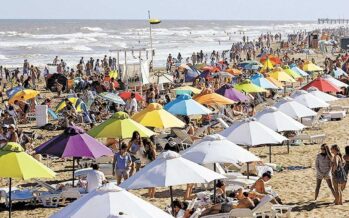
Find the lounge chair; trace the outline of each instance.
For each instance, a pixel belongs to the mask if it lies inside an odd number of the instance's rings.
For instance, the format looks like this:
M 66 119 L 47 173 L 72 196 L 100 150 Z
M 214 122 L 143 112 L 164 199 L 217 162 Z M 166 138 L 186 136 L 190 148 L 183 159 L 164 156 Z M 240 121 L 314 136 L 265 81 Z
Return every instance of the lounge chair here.
M 323 115 L 326 119 L 331 120 L 342 120 L 346 115 L 346 111 L 342 110 L 335 110 L 337 111 L 332 111 L 324 112 Z
M 177 137 L 176 143 L 177 142 L 179 144 L 190 144 L 190 145 L 194 143 L 194 141 L 190 135 L 183 129 L 173 128 L 172 131 Z M 197 137 L 201 136 L 210 125 L 207 125 L 202 127 L 198 129 L 197 129 L 194 136 L 198 136 Z
M 313 129 L 321 129 L 322 125 L 324 122 L 329 121 L 325 118 L 323 118 L 323 109 L 321 109 L 317 114 L 315 117 L 307 118 L 308 117 L 304 118 L 301 119 L 302 123 L 303 124 L 307 127 Z
M 290 138 L 290 141 L 291 143 L 297 141 L 297 140 L 301 140 L 304 144 L 306 142 L 310 144 L 322 144 L 326 138 L 326 135 L 324 134 L 308 135 L 310 134 L 301 134 Z
M 11 191 L 11 202 L 29 202 L 32 204 L 36 203 L 35 202 L 35 196 L 33 195 L 33 191 L 28 189 L 23 189 L 25 190 L 15 190 Z M 9 206 L 9 195 L 8 191 L 4 190 L 0 190 L 0 198 L 5 200 L 4 201 L 4 202 L 7 207 Z

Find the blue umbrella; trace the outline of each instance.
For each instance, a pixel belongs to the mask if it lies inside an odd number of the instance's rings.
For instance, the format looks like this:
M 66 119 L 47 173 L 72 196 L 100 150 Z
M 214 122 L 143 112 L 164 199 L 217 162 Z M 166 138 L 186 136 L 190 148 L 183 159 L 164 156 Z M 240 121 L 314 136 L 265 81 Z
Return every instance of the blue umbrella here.
M 185 95 L 178 95 L 176 99 L 170 102 L 164 106 L 164 109 L 171 113 L 175 115 L 185 115 L 190 116 L 188 115 L 193 115 L 208 114 L 213 112 L 196 101 L 192 99 L 189 95 L 183 94 Z
M 193 66 L 189 66 L 184 69 L 186 69 L 185 76 L 185 82 L 192 82 L 202 73 L 194 67 Z
M 256 85 L 266 89 L 278 89 L 278 87 L 276 86 L 268 80 L 267 79 L 263 77 L 263 75 L 258 73 L 258 74 L 253 75 L 251 78 L 251 82 Z
M 13 96 L 18 92 L 22 90 L 23 90 L 25 89 L 21 86 L 17 86 L 13 88 L 6 91 L 6 96 L 7 94 L 8 99 L 12 98 L 12 96 Z
M 307 77 L 309 74 L 302 70 L 298 67 L 295 65 L 294 64 L 291 68 L 291 70 L 292 70 L 298 74 L 303 77 Z

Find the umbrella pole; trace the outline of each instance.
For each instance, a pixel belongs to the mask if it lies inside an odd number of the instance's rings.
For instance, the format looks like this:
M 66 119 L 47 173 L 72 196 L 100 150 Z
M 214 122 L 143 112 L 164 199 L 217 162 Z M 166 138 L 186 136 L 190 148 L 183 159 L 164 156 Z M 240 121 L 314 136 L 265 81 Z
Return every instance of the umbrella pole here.
M 290 141 L 288 141 L 287 144 L 287 152 L 289 155 L 290 149 Z
M 172 215 L 174 215 L 174 211 L 173 200 L 173 193 L 172 186 L 168 187 L 170 188 L 170 192 L 171 206 L 171 211 Z
M 75 187 L 74 183 L 75 181 L 75 157 L 73 157 L 73 166 L 72 179 L 72 186 Z
M 247 162 L 247 179 L 249 179 L 249 162 Z M 247 150 L 249 151 L 249 146 L 247 146 Z
M 213 195 L 214 204 L 216 201 L 216 185 L 217 181 L 215 179 L 214 181 L 214 197 Z M 214 168 L 214 172 L 216 172 L 216 165 L 214 162 L 213 170 Z
M 272 153 L 271 143 L 269 146 L 269 163 L 271 163 L 271 151 Z
M 9 218 L 11 218 L 12 206 L 12 201 L 11 190 L 12 182 L 12 178 L 9 178 Z

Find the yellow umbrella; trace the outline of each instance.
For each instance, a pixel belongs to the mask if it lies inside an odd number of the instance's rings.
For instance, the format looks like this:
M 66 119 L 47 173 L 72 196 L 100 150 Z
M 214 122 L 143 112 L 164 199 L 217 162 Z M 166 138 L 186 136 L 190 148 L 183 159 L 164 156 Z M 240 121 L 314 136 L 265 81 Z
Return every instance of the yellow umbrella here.
M 176 93 L 187 92 L 191 92 L 195 94 L 199 94 L 202 90 L 199 89 L 191 86 L 182 86 L 184 87 L 179 87 L 172 90 L 176 91 Z
M 274 66 L 270 60 L 269 57 L 264 63 L 262 68 L 261 71 L 262 72 L 267 72 L 273 69 L 274 67 Z
M 193 98 L 196 101 L 202 104 L 207 105 L 226 105 L 232 104 L 236 103 L 232 100 L 214 92 L 210 89 L 205 89 L 198 95 Z
M 82 106 L 84 103 L 81 99 L 73 97 L 69 98 L 68 99 L 74 106 L 77 112 L 82 112 L 83 110 L 83 106 Z M 56 112 L 60 112 L 62 110 L 66 107 L 66 103 L 64 99 L 63 101 L 62 101 L 58 104 L 56 108 Z
M 324 70 L 320 67 L 316 65 L 311 62 L 307 62 L 309 63 L 305 63 L 303 67 L 303 70 L 307 72 L 311 72 L 322 71 Z
M 301 76 L 291 69 L 289 68 L 285 68 L 284 71 L 285 72 L 294 79 L 298 79 L 302 77 Z
M 279 81 L 280 82 L 292 82 L 290 83 L 297 82 L 294 79 L 281 69 L 280 68 L 273 71 L 274 72 L 269 73 L 269 76 Z
M 176 117 L 170 113 L 163 109 L 161 105 L 157 103 L 150 103 L 145 109 L 138 113 L 132 116 L 132 119 L 147 127 L 152 127 L 164 129 L 165 128 L 180 127 L 184 127 L 186 123 L 184 123 Z
M 118 73 L 115 69 L 114 71 L 110 71 L 109 73 L 109 77 L 112 78 L 116 79 L 118 77 Z
M 272 77 L 269 76 L 265 78 L 267 79 L 275 85 L 280 88 L 283 88 L 284 86 L 285 85 L 281 82 L 280 82 Z
M 134 131 L 138 131 L 139 132 L 141 137 L 149 137 L 155 134 L 154 132 L 140 124 L 130 118 L 128 114 L 124 112 L 117 112 L 109 119 L 97 126 L 91 129 L 88 133 L 90 135 L 96 138 L 117 138 L 122 139 L 131 138 Z
M 11 188 L 12 178 L 24 179 L 25 180 L 33 178 L 52 178 L 56 175 L 52 170 L 48 168 L 44 165 L 36 160 L 31 156 L 25 152 L 21 145 L 16 143 L 10 142 L 0 149 L 0 177 L 6 178 L 10 178 L 9 187 L 9 212 L 11 218 L 11 211 L 12 207 L 11 198 Z
M 248 80 L 245 80 L 241 83 L 238 84 L 234 86 L 234 88 L 240 91 L 242 91 L 248 93 L 254 93 L 267 92 L 267 90 L 252 83 L 251 82 L 251 81 L 247 79 Z
M 24 100 L 24 101 L 35 98 L 40 92 L 35 90 L 27 89 L 23 90 L 22 90 L 13 95 L 9 101 L 9 104 L 14 104 L 14 101 L 17 100 Z

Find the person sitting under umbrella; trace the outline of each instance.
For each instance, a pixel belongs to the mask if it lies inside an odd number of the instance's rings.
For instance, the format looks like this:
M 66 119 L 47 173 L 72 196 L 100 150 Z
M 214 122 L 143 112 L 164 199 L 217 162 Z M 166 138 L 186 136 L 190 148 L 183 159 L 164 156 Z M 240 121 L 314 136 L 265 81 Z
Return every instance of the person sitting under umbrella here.
M 99 171 L 99 167 L 98 164 L 93 164 L 92 167 L 93 170 L 88 173 L 87 176 L 87 191 L 90 192 L 100 187 L 104 184 L 108 182 L 107 181 L 103 172 Z

